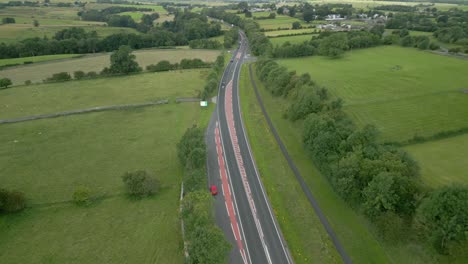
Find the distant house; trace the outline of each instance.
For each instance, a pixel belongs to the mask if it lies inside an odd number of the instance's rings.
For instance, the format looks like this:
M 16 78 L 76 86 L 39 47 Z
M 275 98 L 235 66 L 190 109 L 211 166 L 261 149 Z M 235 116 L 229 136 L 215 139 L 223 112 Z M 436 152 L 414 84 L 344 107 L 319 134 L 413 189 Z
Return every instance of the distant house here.
M 344 20 L 345 18 L 338 14 L 330 14 L 326 16 L 325 20 L 328 21 L 335 21 Z
M 269 8 L 263 9 L 265 8 L 251 8 L 253 9 L 249 10 L 251 13 L 260 12 L 271 12 L 271 9 Z
M 368 15 L 363 13 L 362 14 L 358 14 L 357 17 L 361 19 L 367 19 L 368 17 Z

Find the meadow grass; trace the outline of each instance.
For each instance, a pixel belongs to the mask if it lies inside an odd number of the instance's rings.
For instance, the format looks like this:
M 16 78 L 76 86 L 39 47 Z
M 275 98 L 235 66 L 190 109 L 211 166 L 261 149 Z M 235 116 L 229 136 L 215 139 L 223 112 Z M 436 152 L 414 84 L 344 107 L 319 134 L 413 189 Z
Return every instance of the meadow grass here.
M 418 162 L 421 167 L 421 176 L 424 183 L 431 187 L 436 188 L 441 186 L 445 186 L 453 184 L 468 184 L 468 162 L 466 162 L 466 157 L 468 157 L 468 134 L 464 134 L 459 136 L 407 146 L 405 150 L 409 152 Z
M 21 213 L 0 216 L 0 258 L 3 263 L 184 263 L 178 211 L 180 186 L 183 172 L 176 155 L 176 144 L 187 128 L 193 125 L 206 126 L 214 107 L 202 109 L 195 103 L 179 104 L 172 104 L 121 111 L 111 111 L 4 125 L 0 129 L 2 144 L 0 151 L 0 181 L 4 188 L 25 191 L 29 207 Z M 162 185 L 160 192 L 152 197 L 139 200 L 131 199 L 127 196 L 120 176 L 125 172 L 144 168 L 157 176 Z M 137 75 L 129 78 L 160 78 L 166 81 L 174 80 L 178 83 L 168 83 L 153 91 L 153 97 L 173 97 L 179 94 L 188 95 L 192 94 L 191 85 L 195 80 L 202 83 L 201 76 L 192 76 L 188 70 L 189 77 L 169 76 L 165 73 Z M 132 85 L 111 80 L 114 86 L 121 86 L 115 92 L 112 104 L 125 100 L 125 104 L 134 102 L 129 95 L 140 92 L 144 95 L 147 83 L 133 79 Z M 103 97 L 109 94 L 101 80 L 85 81 L 73 88 L 62 86 L 60 92 L 65 103 L 72 94 L 87 94 L 90 87 L 95 88 L 97 98 L 101 91 Z M 88 207 L 76 206 L 70 201 L 75 188 L 81 185 L 89 186 L 97 200 Z M 36 101 L 37 113 L 48 111 L 47 106 L 55 101 L 49 97 L 50 101 Z M 16 98 L 11 98 L 25 105 L 31 102 L 22 95 L 18 93 Z M 77 106 L 70 102 L 68 109 Z
M 392 46 L 386 46 L 347 52 L 342 58 L 336 59 L 321 57 L 313 57 L 279 60 L 280 64 L 300 73 L 309 73 L 317 83 L 328 88 L 331 94 L 345 99 L 344 110 L 349 112 L 357 125 L 374 124 L 382 132 L 381 139 L 385 141 L 405 141 L 416 135 L 423 136 L 429 136 L 443 131 L 466 127 L 466 116 L 468 112 L 468 95 L 461 92 L 461 88 L 467 88 L 468 78 L 468 61 L 433 54 L 415 49 Z
M 265 119 L 257 102 L 255 96 L 250 80 L 247 65 L 242 68 L 240 83 L 240 99 L 243 113 L 248 113 L 243 116 L 249 139 L 262 180 L 280 226 L 296 263 L 309 263 L 312 261 L 323 263 L 340 263 L 341 261 L 339 256 L 327 234 L 321 225 L 319 220 L 310 206 L 287 162 L 282 155 L 276 142 L 270 131 Z
M 243 72 L 241 89 L 250 90 L 241 92 L 241 102 L 243 106 L 243 115 L 255 158 L 268 193 L 279 219 L 282 230 L 291 248 L 296 262 L 307 263 L 315 262 L 324 263 L 333 260 L 341 261 L 336 255 L 333 245 L 329 243 L 329 239 L 298 184 L 269 129 L 263 116 L 259 111 L 259 107 L 251 87 L 248 73 L 245 69 Z M 271 95 L 255 76 L 256 83 L 267 111 L 289 153 L 341 242 L 355 263 L 389 263 L 390 260 L 377 240 L 367 228 L 365 219 L 353 211 L 332 189 L 326 178 L 319 172 L 303 149 L 301 124 L 291 122 L 283 118 L 283 113 L 288 104 L 286 100 Z M 307 261 L 300 258 L 303 254 L 307 257 Z M 250 83 L 245 83 L 246 78 Z
M 169 99 L 173 100 L 177 97 L 196 97 L 203 89 L 207 70 L 185 70 L 156 73 L 146 73 L 136 75 L 65 82 L 14 87 L 10 89 L 0 90 L 0 118 L 5 119 L 40 114 L 44 114 L 102 106 L 149 102 L 164 99 Z
M 40 64 L 34 64 L 11 68 L 0 71 L 0 77 L 6 77 L 11 79 L 14 85 L 21 85 L 27 80 L 31 80 L 33 83 L 40 82 L 58 72 L 67 72 L 72 73 L 79 70 L 86 72 L 91 71 L 99 72 L 110 65 L 110 53 L 101 53 L 101 54 L 85 56 L 80 58 Z M 167 60 L 173 63 L 180 62 L 183 58 L 190 59 L 197 58 L 210 62 L 214 61 L 221 51 L 213 50 L 174 49 L 149 49 L 147 50 L 140 50 L 134 51 L 138 63 L 143 69 L 148 65 L 157 63 L 162 60 Z
M 299 19 L 283 15 L 277 15 L 275 19 L 270 19 L 254 20 L 259 24 L 261 28 L 265 29 L 269 29 L 288 28 L 292 28 L 292 23 L 295 22 L 300 22 L 302 26 L 308 26 L 308 24 L 303 21 Z
M 292 44 L 297 44 L 305 42 L 303 41 L 307 41 L 311 40 L 314 35 L 315 34 L 310 34 L 306 35 L 288 36 L 280 37 L 270 38 L 270 40 L 274 46 L 278 45 L 280 46 L 286 42 L 290 42 Z
M 311 33 L 309 34 L 315 33 L 319 33 L 320 31 L 320 29 L 312 28 L 303 28 L 305 29 L 300 29 L 280 30 L 270 31 L 266 31 L 265 34 L 268 37 L 274 37 L 287 35 L 296 34 Z
M 124 12 L 117 14 L 122 16 L 126 15 L 131 17 L 134 21 L 138 23 L 140 21 L 144 14 L 143 12 L 133 11 L 135 12 Z
M 47 55 L 39 56 L 27 57 L 8 59 L 0 59 L 0 66 L 15 64 L 22 64 L 25 62 L 35 62 L 33 63 L 48 61 L 62 59 L 72 58 L 80 56 L 82 56 L 78 54 L 60 54 L 56 55 Z

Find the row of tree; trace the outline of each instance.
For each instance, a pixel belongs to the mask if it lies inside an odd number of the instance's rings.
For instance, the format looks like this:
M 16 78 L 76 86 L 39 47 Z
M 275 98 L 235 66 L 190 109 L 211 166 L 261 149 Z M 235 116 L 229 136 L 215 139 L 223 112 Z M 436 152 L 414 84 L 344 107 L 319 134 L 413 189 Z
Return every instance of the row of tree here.
M 180 141 L 177 145 L 177 151 L 179 160 L 185 169 L 184 178 L 184 197 L 182 203 L 182 211 L 181 213 L 185 229 L 185 238 L 187 242 L 188 256 L 187 263 L 199 264 L 198 263 L 210 264 L 225 263 L 231 246 L 224 236 L 223 232 L 215 225 L 212 213 L 213 207 L 212 197 L 207 190 L 206 161 L 206 147 L 204 137 L 204 130 L 196 127 L 188 128 Z
M 404 239 L 407 225 L 423 229 L 423 235 L 429 237 L 437 250 L 441 253 L 447 253 L 451 246 L 466 239 L 468 212 L 468 187 L 450 187 L 430 192 L 424 192 L 418 182 L 419 168 L 417 163 L 404 151 L 392 145 L 378 143 L 378 129 L 369 125 L 358 129 L 342 110 L 342 99 L 329 97 L 327 89 L 316 84 L 308 74 L 298 75 L 270 59 L 260 59 L 256 64 L 256 72 L 258 77 L 273 95 L 289 98 L 291 103 L 283 115 L 292 121 L 302 120 L 304 147 L 335 190 L 344 200 L 363 211 L 375 224 L 386 238 Z
M 225 60 L 224 58 L 224 54 L 220 54 L 217 58 L 214 64 L 213 65 L 211 70 L 207 77 L 207 82 L 204 87 L 203 92 L 201 93 L 201 97 L 204 101 L 205 100 L 210 96 L 214 95 L 213 94 L 217 89 L 223 73 L 224 69 Z

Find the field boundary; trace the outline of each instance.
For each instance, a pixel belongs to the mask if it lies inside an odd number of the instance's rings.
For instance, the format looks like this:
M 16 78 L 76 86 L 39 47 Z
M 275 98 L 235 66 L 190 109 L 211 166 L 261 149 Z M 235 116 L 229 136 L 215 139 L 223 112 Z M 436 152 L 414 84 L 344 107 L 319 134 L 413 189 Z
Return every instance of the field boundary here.
M 317 201 L 312 194 L 310 190 L 304 180 L 297 167 L 294 163 L 286 148 L 274 126 L 263 104 L 263 102 L 256 86 L 256 84 L 253 78 L 252 69 L 252 64 L 249 64 L 249 75 L 251 82 L 253 88 L 258 102 L 263 114 L 272 133 L 281 150 L 282 153 L 287 161 L 289 166 L 293 172 L 301 187 L 308 200 L 333 243 L 337 251 L 340 255 L 344 263 L 348 264 L 352 263 L 350 256 L 346 252 L 344 248 L 336 235 L 327 219 L 323 212 L 320 208 Z
M 18 123 L 21 122 L 37 120 L 41 119 L 61 117 L 65 116 L 81 114 L 88 113 L 105 111 L 114 110 L 122 110 L 136 108 L 145 107 L 163 104 L 166 104 L 170 101 L 166 100 L 161 100 L 157 101 L 138 104 L 115 105 L 111 106 L 103 106 L 84 109 L 61 112 L 49 114 L 36 115 L 11 119 L 6 119 L 0 120 L 0 124 Z

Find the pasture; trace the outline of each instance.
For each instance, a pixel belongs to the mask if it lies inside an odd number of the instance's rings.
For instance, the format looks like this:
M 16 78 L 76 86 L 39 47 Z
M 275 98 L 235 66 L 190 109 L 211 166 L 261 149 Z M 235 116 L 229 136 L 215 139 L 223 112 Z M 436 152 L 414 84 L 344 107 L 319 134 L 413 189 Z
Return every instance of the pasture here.
M 309 25 L 302 20 L 295 18 L 283 15 L 277 15 L 275 19 L 268 19 L 256 20 L 260 26 L 262 28 L 268 30 L 273 30 L 281 28 L 282 29 L 287 28 L 291 29 L 292 27 L 292 23 L 295 22 L 300 22 L 303 27 L 307 27 Z
M 312 28 L 306 28 L 302 29 L 298 29 L 292 30 L 294 29 L 286 30 L 281 30 L 269 31 L 265 32 L 265 35 L 268 37 L 273 37 L 289 35 L 296 34 L 311 33 L 309 34 L 315 33 L 319 33 L 320 31 L 320 29 Z
M 279 60 L 279 63 L 299 73 L 309 73 L 317 83 L 328 88 L 331 94 L 344 99 L 344 108 L 350 115 L 358 126 L 373 124 L 381 131 L 381 141 L 405 141 L 417 136 L 430 136 L 440 132 L 462 128 L 467 126 L 468 105 L 468 94 L 462 92 L 468 82 L 468 61 L 454 58 L 437 55 L 415 49 L 392 46 L 386 46 L 353 51 L 345 53 L 342 58 L 336 59 L 315 56 L 311 57 Z
M 274 46 L 278 45 L 280 46 L 286 42 L 290 42 L 292 44 L 297 44 L 305 42 L 303 41 L 307 41 L 311 40 L 314 35 L 313 34 L 310 34 L 306 35 L 288 36 L 280 37 L 270 38 L 270 40 Z
M 172 104 L 130 110 L 102 112 L 4 125 L 0 129 L 2 144 L 0 152 L 0 179 L 2 187 L 20 190 L 26 193 L 29 207 L 21 213 L 0 216 L 0 258 L 3 263 L 184 263 L 178 210 L 180 186 L 182 171 L 176 155 L 176 144 L 186 129 L 195 124 L 205 126 L 211 110 L 202 109 L 196 104 Z M 156 97 L 193 96 L 193 89 L 202 89 L 204 81 L 198 71 L 185 71 L 181 73 L 163 73 L 138 75 L 130 77 L 134 82 L 126 81 L 122 78 L 109 78 L 113 85 L 103 86 L 102 80 L 79 81 L 63 84 L 59 87 L 44 85 L 20 88 L 33 93 L 37 89 L 46 95 L 34 104 L 23 92 L 9 97 L 22 107 L 33 107 L 36 113 L 50 112 L 49 106 L 61 100 L 63 108 L 73 109 L 87 105 L 72 103 L 76 98 L 82 95 L 93 101 L 93 105 L 144 102 Z M 120 177 L 124 172 L 145 169 L 158 176 L 162 185 L 160 192 L 153 197 L 137 200 L 127 197 Z M 79 185 L 89 186 L 96 200 L 91 206 L 81 207 L 71 203 L 72 192 Z M 15 117 L 15 110 L 1 113 L 8 117 Z M 140 93 L 139 100 L 128 97 Z M 112 93 L 114 98 L 101 100 Z M 66 86 L 73 83 L 79 83 L 74 87 Z M 183 77 L 184 73 L 188 73 L 187 78 Z M 149 78 L 156 78 L 152 83 Z
M 323 227 L 318 219 L 279 148 L 269 128 L 257 102 L 250 80 L 247 67 L 243 67 L 240 85 L 240 99 L 245 124 L 257 166 L 283 233 L 296 263 L 341 263 L 341 260 Z M 349 207 L 332 189 L 327 180 L 316 168 L 304 151 L 302 141 L 302 132 L 300 124 L 291 122 L 283 118 L 283 111 L 287 106 L 288 102 L 282 98 L 274 97 L 266 90 L 259 80 L 255 79 L 265 107 L 288 151 L 333 228 L 335 232 L 354 262 L 359 263 L 389 263 L 388 257 L 379 243 L 371 232 L 367 229 L 366 222 Z
M 148 73 L 129 76 L 125 76 L 108 78 L 101 78 L 90 80 L 74 81 L 16 87 L 4 90 L 0 90 L 0 119 L 19 117 L 40 114 L 52 113 L 100 106 L 115 105 L 131 103 L 142 103 L 166 98 L 173 99 L 176 97 L 196 97 L 203 88 L 205 75 L 207 74 L 207 70 L 184 70 L 182 71 L 173 71 L 157 73 Z M 184 86 L 180 85 L 182 82 Z
M 92 71 L 99 72 L 105 67 L 110 65 L 110 53 L 102 53 L 95 55 L 88 55 L 80 58 L 53 62 L 53 61 L 41 64 L 34 64 L 11 68 L 0 71 L 0 77 L 6 77 L 11 79 L 14 85 L 21 85 L 27 80 L 31 80 L 33 83 L 40 82 L 55 73 L 62 72 L 67 72 L 72 73 L 79 70 L 87 72 Z M 140 50 L 134 51 L 138 63 L 143 69 L 148 65 L 157 63 L 162 60 L 167 60 L 173 63 L 178 62 L 185 58 L 189 59 L 198 58 L 207 61 L 214 61 L 221 51 L 210 50 L 176 49 L 150 49 L 148 50 Z
M 421 167 L 421 176 L 424 183 L 431 187 L 435 188 L 452 184 L 466 184 L 468 181 L 468 162 L 466 162 L 466 157 L 468 157 L 468 134 L 462 135 L 439 140 L 416 144 L 405 147 L 405 150 L 409 152 L 418 162 Z

